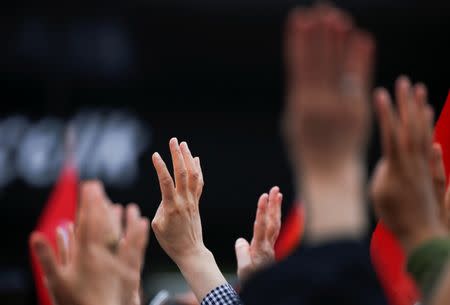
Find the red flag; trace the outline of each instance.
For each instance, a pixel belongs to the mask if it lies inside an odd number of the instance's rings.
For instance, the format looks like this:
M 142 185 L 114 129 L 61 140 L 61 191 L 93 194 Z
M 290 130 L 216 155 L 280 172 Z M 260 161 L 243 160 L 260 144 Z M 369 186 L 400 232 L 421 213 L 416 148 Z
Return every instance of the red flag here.
M 434 133 L 434 141 L 440 144 L 442 149 L 443 158 L 447 180 L 447 184 L 449 183 L 450 165 L 450 90 L 445 103 L 437 122 L 436 123 Z
M 78 176 L 75 167 L 68 163 L 64 167 L 45 206 L 39 219 L 36 231 L 43 233 L 56 251 L 57 246 L 56 239 L 56 230 L 59 225 L 63 226 L 69 222 L 74 222 L 76 214 L 77 206 Z M 31 262 L 35 280 L 37 295 L 40 305 L 53 305 L 47 289 L 44 283 L 43 274 L 41 267 L 33 250 L 31 248 Z
M 405 269 L 406 259 L 405 254 L 399 243 L 394 236 L 384 225 L 380 220 L 372 236 L 370 251 L 373 264 L 380 280 L 382 286 L 391 305 L 414 305 L 420 298 L 420 293 L 414 282 Z M 442 148 L 444 164 L 447 178 L 449 177 L 450 169 L 450 91 L 435 127 L 434 134 L 434 141 L 439 143 Z
M 285 220 L 282 225 L 279 235 L 275 244 L 275 252 L 276 260 L 279 261 L 284 258 L 290 254 L 299 246 L 301 239 L 303 235 L 304 227 L 304 206 L 296 202 L 295 201 L 292 207 L 291 207 Z

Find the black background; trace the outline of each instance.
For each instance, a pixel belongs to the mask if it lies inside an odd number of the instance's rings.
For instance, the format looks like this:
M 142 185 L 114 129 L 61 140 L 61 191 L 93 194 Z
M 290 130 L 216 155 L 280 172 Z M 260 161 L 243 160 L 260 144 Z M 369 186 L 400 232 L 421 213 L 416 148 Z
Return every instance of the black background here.
M 148 217 L 152 216 L 159 202 L 160 194 L 151 162 L 151 152 L 159 151 L 168 159 L 168 139 L 173 136 L 189 142 L 191 150 L 201 157 L 205 176 L 205 188 L 201 209 L 206 243 L 222 263 L 230 265 L 234 262 L 233 243 L 238 236 L 250 237 L 257 196 L 274 184 L 279 185 L 285 195 L 285 206 L 294 200 L 292 181 L 279 130 L 279 117 L 283 100 L 283 73 L 281 51 L 284 21 L 289 9 L 302 2 L 272 0 L 258 1 L 238 1 L 187 0 L 183 1 L 51 1 L 2 3 L 0 35 L 3 46 L 0 51 L 0 118 L 19 113 L 35 120 L 49 115 L 67 119 L 84 107 L 102 107 L 126 109 L 151 127 L 152 141 L 148 151 L 141 156 L 140 177 L 137 183 L 126 189 L 106 188 L 113 200 L 120 202 L 136 201 Z M 377 42 L 377 60 L 375 84 L 391 88 L 396 77 L 402 73 L 410 75 L 414 81 L 423 81 L 429 86 L 430 100 L 438 114 L 447 95 L 449 87 L 450 25 L 450 5 L 444 1 L 338 1 L 339 5 L 349 9 L 357 23 L 373 33 Z M 1 233 L 0 270 L 23 270 L 26 279 L 31 281 L 28 269 L 27 236 L 35 226 L 38 215 L 49 193 L 49 188 L 35 189 L 18 180 L 0 192 L 0 229 Z M 80 22 L 113 24 L 126 32 L 133 56 L 132 64 L 124 71 L 113 75 L 97 72 L 95 67 L 77 71 L 68 54 L 66 36 L 71 26 Z M 36 57 L 18 52 L 18 33 L 26 20 L 40 20 L 50 34 L 47 51 Z M 152 236 L 147 254 L 146 271 L 167 268 L 169 261 Z M 369 154 L 372 165 L 378 154 L 378 142 L 374 139 Z M 32 281 L 20 291 L 32 303 Z

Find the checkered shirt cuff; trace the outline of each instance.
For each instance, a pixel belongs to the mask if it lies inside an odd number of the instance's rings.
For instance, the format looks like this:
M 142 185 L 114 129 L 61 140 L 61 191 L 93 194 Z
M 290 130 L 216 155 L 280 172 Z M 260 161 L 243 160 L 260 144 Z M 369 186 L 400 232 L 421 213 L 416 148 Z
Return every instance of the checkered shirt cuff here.
M 235 291 L 232 286 L 227 283 L 217 287 L 208 293 L 202 301 L 200 305 L 243 305 L 239 297 Z

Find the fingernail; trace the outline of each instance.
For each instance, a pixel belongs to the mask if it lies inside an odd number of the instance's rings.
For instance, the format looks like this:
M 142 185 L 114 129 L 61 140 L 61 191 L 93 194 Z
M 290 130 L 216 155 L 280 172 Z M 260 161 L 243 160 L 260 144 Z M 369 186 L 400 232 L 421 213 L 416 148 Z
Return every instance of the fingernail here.
M 245 245 L 246 241 L 242 238 L 238 238 L 235 243 L 235 246 L 238 247 L 238 246 Z

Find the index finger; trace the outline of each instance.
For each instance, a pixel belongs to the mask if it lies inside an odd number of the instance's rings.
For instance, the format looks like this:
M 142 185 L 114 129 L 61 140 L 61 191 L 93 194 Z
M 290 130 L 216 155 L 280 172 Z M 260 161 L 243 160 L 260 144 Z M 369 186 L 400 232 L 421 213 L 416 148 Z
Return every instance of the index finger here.
M 170 201 L 173 198 L 175 190 L 173 180 L 169 172 L 165 163 L 156 151 L 152 156 L 153 164 L 157 173 L 159 183 L 163 201 L 164 202 Z

